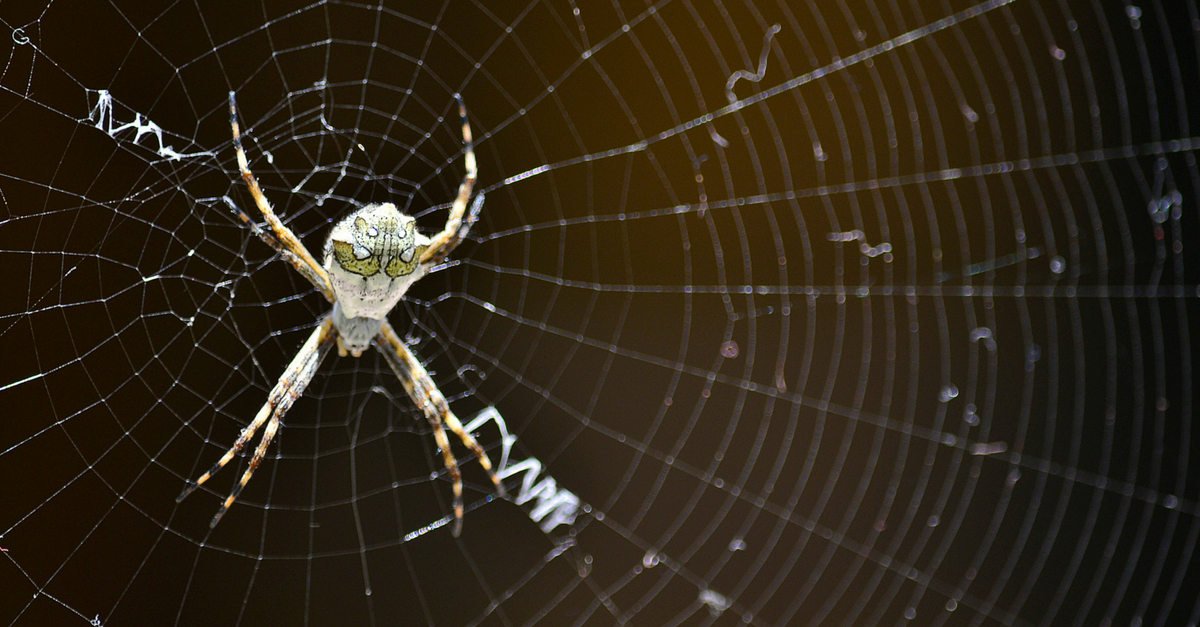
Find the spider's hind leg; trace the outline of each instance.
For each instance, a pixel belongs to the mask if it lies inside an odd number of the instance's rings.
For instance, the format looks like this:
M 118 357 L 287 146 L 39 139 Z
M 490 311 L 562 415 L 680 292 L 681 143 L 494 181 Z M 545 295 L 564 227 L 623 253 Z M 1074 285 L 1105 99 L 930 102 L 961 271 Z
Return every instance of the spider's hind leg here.
M 281 376 L 269 395 L 267 403 L 262 407 L 252 422 L 244 429 L 235 443 L 210 470 L 194 481 L 190 481 L 176 500 L 180 502 L 227 464 L 248 442 L 265 422 L 266 426 L 263 437 L 241 479 L 212 520 L 209 527 L 214 527 L 236 499 L 259 465 L 285 414 L 311 381 L 319 365 L 330 349 L 336 335 L 332 316 L 326 316 L 309 337 Z
M 436 441 L 442 453 L 445 466 L 452 480 L 454 495 L 455 524 L 452 535 L 458 536 L 461 531 L 463 511 L 461 474 L 447 438 L 444 427 L 448 426 L 476 456 L 501 496 L 506 494 L 505 488 L 494 471 L 488 455 L 469 433 L 464 430 L 459 420 L 450 410 L 445 398 L 433 382 L 428 373 L 385 319 L 375 344 L 403 385 L 408 396 L 422 412 L 433 428 Z

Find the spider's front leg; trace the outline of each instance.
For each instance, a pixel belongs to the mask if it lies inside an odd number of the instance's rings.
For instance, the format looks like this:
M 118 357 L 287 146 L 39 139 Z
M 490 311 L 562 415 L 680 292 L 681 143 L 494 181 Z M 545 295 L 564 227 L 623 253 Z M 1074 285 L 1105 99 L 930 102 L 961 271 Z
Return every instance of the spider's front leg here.
M 445 228 L 431 238 L 430 246 L 422 255 L 420 260 L 421 264 L 428 267 L 442 262 L 446 257 L 461 241 L 478 217 L 484 201 L 484 194 L 480 194 L 471 205 L 469 214 L 467 208 L 473 187 L 477 178 L 477 166 L 471 130 L 468 122 L 466 110 L 461 95 L 455 94 L 461 120 L 465 155 L 464 159 L 466 171 L 457 196 L 452 205 Z
M 210 528 L 215 526 L 236 499 L 262 461 L 283 417 L 311 381 L 318 367 L 331 348 L 336 334 L 332 317 L 327 315 L 313 332 L 281 376 L 269 395 L 267 403 L 262 407 L 254 419 L 242 432 L 234 444 L 210 470 L 194 481 L 190 481 L 176 500 L 180 502 L 227 464 L 240 452 L 263 424 L 267 424 L 263 437 L 241 479 L 211 521 Z
M 316 287 L 330 302 L 334 302 L 333 291 L 325 270 L 303 245 L 295 235 L 275 214 L 249 167 L 242 143 L 237 111 L 235 92 L 230 91 L 229 98 L 230 122 L 238 165 L 243 179 L 261 213 L 271 229 L 270 235 L 258 228 L 251 220 L 247 214 L 233 204 L 232 199 L 226 198 L 226 202 L 240 219 L 251 227 L 260 238 L 275 249 L 296 268 L 299 273 Z

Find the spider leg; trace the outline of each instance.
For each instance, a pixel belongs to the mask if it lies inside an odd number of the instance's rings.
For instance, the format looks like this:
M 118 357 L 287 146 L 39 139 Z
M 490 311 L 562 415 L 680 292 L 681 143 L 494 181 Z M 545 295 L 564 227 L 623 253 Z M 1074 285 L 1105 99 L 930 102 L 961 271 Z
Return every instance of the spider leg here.
M 443 426 L 447 426 L 476 456 L 494 484 L 498 494 L 505 495 L 506 491 L 493 469 L 489 458 L 484 450 L 471 435 L 464 430 L 459 420 L 451 411 L 445 398 L 435 385 L 425 369 L 385 319 L 375 344 L 400 380 L 410 398 L 422 411 L 433 428 L 436 441 L 443 454 L 443 461 L 452 480 L 454 493 L 455 526 L 452 535 L 457 536 L 461 533 L 463 511 L 461 475 Z
M 247 469 L 238 483 L 209 524 L 213 528 L 236 499 L 264 457 L 268 447 L 278 429 L 281 420 L 312 379 L 319 365 L 333 344 L 334 333 L 332 316 L 327 316 L 310 336 L 281 376 L 269 395 L 267 403 L 260 409 L 253 422 L 244 429 L 235 443 L 210 470 L 194 481 L 190 481 L 176 500 L 180 502 L 228 463 L 239 452 L 265 423 L 266 428 Z
M 265 233 L 256 227 L 256 234 L 278 251 L 308 280 L 331 302 L 335 300 L 327 273 L 303 245 L 291 230 L 278 219 L 249 168 L 247 159 L 242 145 L 237 115 L 235 93 L 231 91 L 229 95 L 230 120 L 239 168 L 242 176 L 256 204 L 274 233 L 270 239 L 264 237 Z M 249 224 L 253 224 L 248 215 L 232 205 L 232 201 L 227 201 L 242 220 Z
M 440 232 L 432 237 L 430 246 L 422 255 L 420 261 L 423 265 L 435 265 L 441 262 L 461 241 L 477 217 L 482 206 L 483 196 L 479 196 L 471 207 L 471 211 L 464 220 L 473 187 L 477 178 L 477 165 L 473 145 L 473 141 L 465 107 L 461 95 L 455 94 L 461 120 L 465 153 L 464 158 L 466 171 L 457 196 L 451 208 L 445 228 Z
M 311 267 L 301 259 L 280 240 L 273 231 L 263 229 L 248 216 L 229 196 L 225 196 L 223 199 L 230 209 L 232 213 L 251 229 L 252 233 L 277 251 L 283 259 L 291 263 L 302 276 L 319 289 L 323 279 L 314 272 Z

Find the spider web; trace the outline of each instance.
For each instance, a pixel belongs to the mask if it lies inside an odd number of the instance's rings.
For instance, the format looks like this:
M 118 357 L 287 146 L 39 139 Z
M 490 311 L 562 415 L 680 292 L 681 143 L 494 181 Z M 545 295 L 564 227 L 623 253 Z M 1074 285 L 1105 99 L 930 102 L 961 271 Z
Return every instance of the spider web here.
M 4 3 L 0 95 L 0 362 L 0 624 L 860 625 L 1195 625 L 1200 618 L 1196 553 L 1200 506 L 1190 452 L 1194 394 L 1190 336 L 1200 301 L 1196 124 L 1200 15 L 1195 2 L 1136 5 L 1076 0 L 605 3 L 567 0 L 525 3 L 186 2 L 157 8 L 125 2 Z M 463 536 L 452 538 L 450 484 L 429 429 L 381 357 L 329 358 L 291 411 L 256 476 L 215 530 L 206 525 L 248 462 L 242 456 L 180 505 L 173 497 L 234 442 L 328 304 L 230 212 L 230 203 L 258 215 L 237 174 L 228 119 L 228 92 L 236 92 L 250 165 L 282 219 L 316 252 L 333 220 L 362 203 L 394 201 L 427 232 L 439 230 L 462 175 L 463 155 L 453 94 L 462 92 L 474 130 L 485 205 L 479 222 L 445 267 L 418 283 L 389 317 L 494 460 L 503 459 L 510 498 L 495 498 L 479 465 L 459 448 L 468 505 Z

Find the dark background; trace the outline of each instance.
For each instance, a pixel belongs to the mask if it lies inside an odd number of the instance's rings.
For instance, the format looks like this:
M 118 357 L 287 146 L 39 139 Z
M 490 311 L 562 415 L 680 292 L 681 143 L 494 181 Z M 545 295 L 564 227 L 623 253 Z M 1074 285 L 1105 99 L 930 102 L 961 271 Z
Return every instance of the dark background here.
M 1194 625 L 1197 621 L 1197 476 L 1194 470 L 1192 337 L 1198 301 L 1196 124 L 1200 17 L 1194 3 L 1029 2 L 713 3 L 392 4 L 236 2 L 168 5 L 78 2 L 0 4 L 0 489 L 0 624 L 638 624 Z M 450 515 L 450 485 L 429 431 L 380 357 L 327 359 L 246 490 L 215 531 L 206 524 L 246 463 L 241 458 L 180 505 L 173 497 L 224 452 L 251 417 L 328 304 L 227 211 L 223 195 L 257 215 L 237 175 L 226 106 L 236 90 L 251 165 L 278 212 L 312 251 L 349 207 L 391 200 L 436 232 L 463 173 L 453 94 L 462 92 L 476 136 L 484 214 L 450 267 L 421 281 L 391 315 L 463 419 L 495 405 L 517 438 L 513 460 L 532 457 L 588 506 L 573 526 L 544 534 L 515 502 L 490 499 L 485 475 L 462 449 L 469 508 L 461 539 L 444 527 L 412 535 Z M 766 31 L 777 23 L 762 79 L 732 86 L 748 107 L 726 110 L 729 76 L 757 68 Z M 873 257 L 828 236 L 857 229 L 892 253 Z M 497 462 L 501 434 L 487 426 L 477 434 Z M 161 136 L 111 128 L 136 121 L 158 125 Z M 116 102 L 98 129 L 102 89 Z

